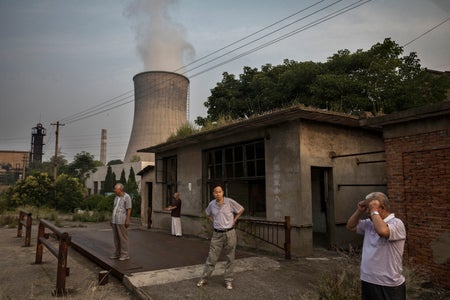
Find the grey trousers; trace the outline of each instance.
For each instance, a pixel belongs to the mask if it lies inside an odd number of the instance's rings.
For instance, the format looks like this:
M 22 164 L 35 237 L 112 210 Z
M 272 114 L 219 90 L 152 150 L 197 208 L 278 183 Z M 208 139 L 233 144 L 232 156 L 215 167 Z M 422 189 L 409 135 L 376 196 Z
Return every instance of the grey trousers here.
M 206 261 L 203 273 L 201 278 L 206 280 L 210 277 L 215 268 L 217 262 L 221 253 L 222 249 L 225 251 L 226 260 L 224 276 L 225 282 L 233 282 L 233 273 L 235 256 L 235 252 L 237 241 L 236 231 L 234 229 L 226 232 L 216 232 L 214 231 L 211 239 L 209 252 L 208 257 Z
M 113 233 L 114 239 L 115 250 L 114 255 L 124 257 L 128 257 L 129 255 L 128 248 L 129 250 L 128 234 L 127 229 L 124 224 L 112 224 Z

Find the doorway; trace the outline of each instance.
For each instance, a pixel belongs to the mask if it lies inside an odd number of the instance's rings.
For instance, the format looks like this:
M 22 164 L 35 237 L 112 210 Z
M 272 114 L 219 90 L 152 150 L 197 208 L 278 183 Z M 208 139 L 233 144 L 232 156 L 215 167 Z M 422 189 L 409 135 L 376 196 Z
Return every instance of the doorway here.
M 331 178 L 332 169 L 324 167 L 311 167 L 312 216 L 313 224 L 313 247 L 327 248 L 327 249 L 331 247 L 332 233 L 332 229 L 331 224 L 333 224 L 332 217 L 333 219 L 332 208 L 333 204 L 332 197 L 332 185 Z
M 150 229 L 152 224 L 152 203 L 153 187 L 153 183 L 151 182 L 147 182 L 147 197 L 148 201 L 147 212 L 147 228 Z

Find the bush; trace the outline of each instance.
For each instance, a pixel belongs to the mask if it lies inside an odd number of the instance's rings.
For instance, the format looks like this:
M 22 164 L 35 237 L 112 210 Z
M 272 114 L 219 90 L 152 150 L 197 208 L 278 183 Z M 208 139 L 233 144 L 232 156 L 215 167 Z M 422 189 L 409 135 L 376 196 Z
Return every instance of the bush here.
M 103 201 L 104 201 L 105 198 L 106 197 L 100 194 L 94 194 L 84 199 L 81 204 L 81 209 L 86 210 L 99 210 L 98 207 L 99 203 Z
M 107 211 L 112 212 L 113 208 L 114 201 L 115 195 L 113 194 L 108 196 L 107 196 L 100 200 L 97 204 L 97 210 L 100 211 Z

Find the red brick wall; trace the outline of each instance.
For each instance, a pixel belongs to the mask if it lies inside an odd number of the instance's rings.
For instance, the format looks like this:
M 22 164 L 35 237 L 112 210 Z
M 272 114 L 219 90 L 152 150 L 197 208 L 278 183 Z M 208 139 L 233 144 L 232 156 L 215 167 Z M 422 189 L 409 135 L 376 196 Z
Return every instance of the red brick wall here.
M 406 255 L 412 263 L 435 283 L 450 287 L 450 265 L 448 240 L 450 235 L 450 130 L 442 130 L 435 132 L 385 139 L 388 192 L 391 202 L 391 210 L 404 221 L 407 231 Z

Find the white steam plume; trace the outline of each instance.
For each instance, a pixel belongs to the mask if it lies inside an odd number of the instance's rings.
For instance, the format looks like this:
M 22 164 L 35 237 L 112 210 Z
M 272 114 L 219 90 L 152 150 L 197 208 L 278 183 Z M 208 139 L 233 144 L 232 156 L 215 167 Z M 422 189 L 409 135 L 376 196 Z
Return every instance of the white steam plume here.
M 178 0 L 133 0 L 128 6 L 125 11 L 126 16 L 135 21 L 137 49 L 142 60 L 146 71 L 156 70 L 175 71 L 184 65 L 184 58 L 192 59 L 195 53 L 193 46 L 185 39 L 185 30 L 183 26 L 173 20 L 169 14 L 170 7 L 178 3 Z M 182 73 L 183 69 L 176 72 Z

